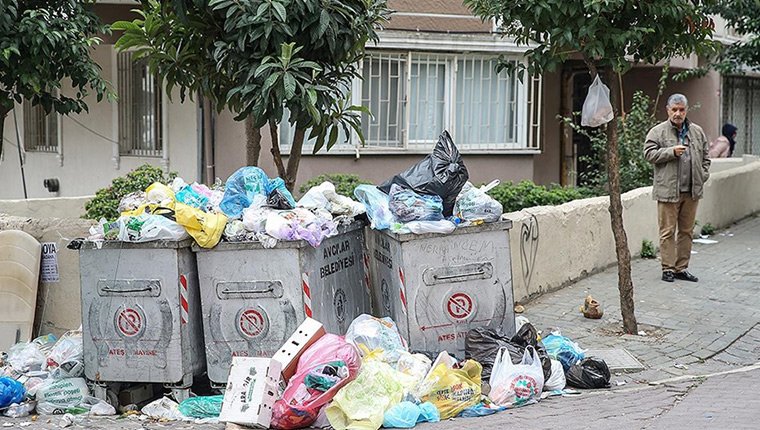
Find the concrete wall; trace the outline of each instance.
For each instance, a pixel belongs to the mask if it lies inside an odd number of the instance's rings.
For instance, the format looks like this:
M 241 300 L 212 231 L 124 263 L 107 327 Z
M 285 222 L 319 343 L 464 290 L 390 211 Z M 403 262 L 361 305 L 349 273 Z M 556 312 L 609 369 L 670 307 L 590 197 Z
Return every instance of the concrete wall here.
M 59 335 L 69 330 L 78 328 L 81 324 L 81 312 L 79 266 L 79 252 L 65 248 L 71 239 L 86 236 L 92 221 L 78 219 L 17 217 L 0 214 L 0 230 L 21 230 L 31 235 L 41 242 L 55 242 L 58 250 L 58 264 L 60 281 L 55 283 L 41 282 L 38 289 L 35 322 L 35 334 L 53 333 Z
M 115 118 L 116 106 L 105 101 L 99 103 L 91 95 L 87 100 L 90 113 L 74 114 L 70 117 L 60 116 L 63 158 L 61 162 L 57 153 L 27 152 L 25 170 L 28 195 L 33 198 L 81 196 L 94 194 L 97 189 L 108 186 L 113 178 L 124 175 L 134 168 L 146 163 L 161 166 L 162 160 L 158 157 L 143 157 L 121 156 L 118 170 L 112 161 L 113 141 L 118 139 L 118 123 Z M 168 125 L 168 134 L 165 139 L 165 148 L 168 147 L 169 161 L 168 169 L 177 171 L 188 181 L 196 180 L 198 175 L 198 158 L 196 126 L 197 120 L 195 104 L 188 100 L 180 104 L 178 93 L 173 95 L 174 103 L 168 103 L 166 118 Z M 17 140 L 11 113 L 5 120 L 4 132 L 5 144 L 4 159 L 0 165 L 0 199 L 16 199 L 24 197 L 16 145 Z M 116 87 L 115 58 L 112 45 L 102 45 L 93 50 L 93 57 L 102 68 L 102 75 Z M 60 183 L 60 193 L 50 194 L 42 185 L 45 178 L 57 178 Z M 23 136 L 23 108 L 18 104 L 16 108 L 21 136 Z
M 510 233 L 514 294 L 516 301 L 524 301 L 548 291 L 553 291 L 589 274 L 614 264 L 616 257 L 608 210 L 609 201 L 607 196 L 574 201 L 558 206 L 535 207 L 507 214 L 506 217 L 513 221 L 513 228 Z M 699 205 L 697 218 L 701 224 L 711 223 L 715 227 L 721 228 L 752 214 L 760 211 L 760 162 L 752 161 L 742 166 L 713 173 L 706 185 L 704 197 Z M 622 197 L 624 209 L 624 222 L 631 254 L 635 257 L 640 253 L 643 239 L 651 240 L 657 247 L 659 241 L 656 212 L 656 202 L 651 199 L 651 187 L 644 187 L 625 193 Z
M 85 204 L 94 196 L 45 198 L 32 199 L 0 200 L 0 214 L 4 214 L 21 217 L 36 218 L 45 218 L 49 217 L 66 218 L 80 218 L 85 212 Z

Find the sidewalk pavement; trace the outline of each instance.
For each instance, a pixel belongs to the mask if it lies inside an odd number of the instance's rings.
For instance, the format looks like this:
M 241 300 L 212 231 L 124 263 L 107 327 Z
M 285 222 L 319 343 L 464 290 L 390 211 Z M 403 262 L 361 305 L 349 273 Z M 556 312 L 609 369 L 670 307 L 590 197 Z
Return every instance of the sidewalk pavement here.
M 662 282 L 659 260 L 635 259 L 632 264 L 635 310 L 641 335 L 623 335 L 617 284 L 617 266 L 613 267 L 553 293 L 547 294 L 525 305 L 525 315 L 545 336 L 554 327 L 587 349 L 624 348 L 638 359 L 646 369 L 638 373 L 611 378 L 627 382 L 646 383 L 687 374 L 705 374 L 760 362 L 760 218 L 750 217 L 711 237 L 717 244 L 694 244 L 689 270 L 700 278 L 698 283 L 677 280 L 673 283 Z M 579 309 L 588 293 L 600 302 L 604 310 L 603 319 L 593 320 L 584 318 Z

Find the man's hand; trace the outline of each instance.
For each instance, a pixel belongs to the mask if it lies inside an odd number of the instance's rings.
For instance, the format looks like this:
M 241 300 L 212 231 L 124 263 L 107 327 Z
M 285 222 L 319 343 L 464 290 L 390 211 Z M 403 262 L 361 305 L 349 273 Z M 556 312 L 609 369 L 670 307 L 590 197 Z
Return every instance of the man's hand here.
M 673 147 L 675 156 L 679 157 L 680 156 L 687 150 L 687 146 L 681 145 L 677 145 Z

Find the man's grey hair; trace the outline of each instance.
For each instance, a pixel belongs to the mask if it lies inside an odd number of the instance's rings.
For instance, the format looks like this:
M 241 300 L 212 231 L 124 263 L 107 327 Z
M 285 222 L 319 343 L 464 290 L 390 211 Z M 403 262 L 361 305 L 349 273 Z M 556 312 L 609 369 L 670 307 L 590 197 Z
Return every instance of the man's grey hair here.
M 669 96 L 666 107 L 672 106 L 676 104 L 682 104 L 687 107 L 688 107 L 688 101 L 685 95 L 678 93 L 676 93 Z

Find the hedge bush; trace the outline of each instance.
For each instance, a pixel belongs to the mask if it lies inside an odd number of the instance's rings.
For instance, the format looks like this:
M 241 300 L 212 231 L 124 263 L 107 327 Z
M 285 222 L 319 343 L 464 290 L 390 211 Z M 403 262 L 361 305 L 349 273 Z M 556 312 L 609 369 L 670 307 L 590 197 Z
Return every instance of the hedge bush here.
M 324 182 L 330 182 L 334 184 L 337 193 L 351 198 L 355 198 L 353 192 L 356 186 L 363 184 L 373 184 L 370 182 L 362 179 L 356 175 L 348 174 L 333 173 L 320 175 L 311 179 L 302 185 L 299 189 L 302 195 L 305 193 L 311 188 L 319 185 Z
M 498 185 L 487 193 L 502 204 L 504 213 L 518 211 L 522 209 L 536 206 L 557 205 L 574 200 L 596 196 L 592 190 L 584 188 L 574 188 L 564 187 L 554 184 L 547 187 L 542 185 L 538 185 L 527 179 L 516 184 L 509 182 Z
M 94 198 L 85 204 L 86 212 L 84 218 L 99 220 L 101 217 L 110 220 L 114 220 L 119 217 L 118 206 L 123 196 L 136 191 L 143 191 L 154 182 L 158 182 L 167 183 L 171 181 L 177 176 L 177 172 L 171 172 L 167 175 L 163 172 L 161 168 L 152 166 L 148 164 L 144 164 L 124 176 L 115 178 L 109 187 L 98 190 Z

